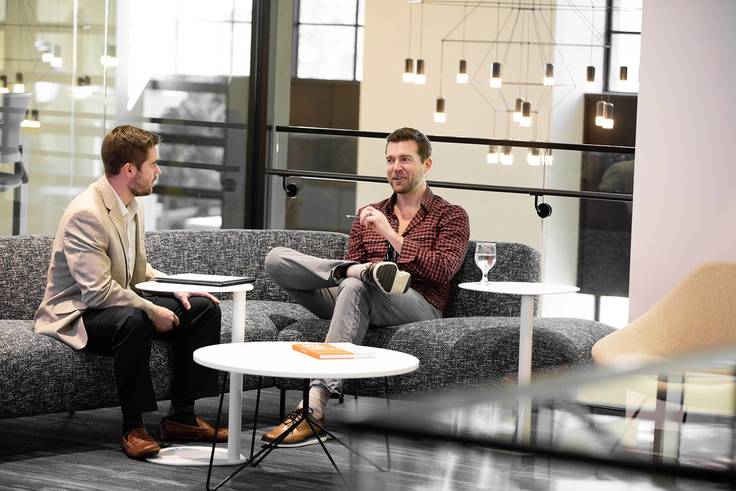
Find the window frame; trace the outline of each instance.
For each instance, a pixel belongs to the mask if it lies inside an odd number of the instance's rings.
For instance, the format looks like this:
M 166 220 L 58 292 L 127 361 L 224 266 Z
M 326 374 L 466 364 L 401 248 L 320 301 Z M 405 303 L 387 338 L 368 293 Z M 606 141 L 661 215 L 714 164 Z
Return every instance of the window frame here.
M 604 67 L 603 92 L 611 92 L 610 87 L 610 77 L 612 73 L 616 73 L 615 67 L 611 67 L 611 54 L 613 47 L 613 41 L 614 35 L 625 35 L 638 36 L 641 41 L 641 31 L 631 31 L 617 30 L 613 29 L 613 16 L 614 0 L 606 0 L 605 42 L 603 69 Z M 616 91 L 617 93 L 638 94 L 638 90 L 634 91 Z M 638 43 L 641 47 L 641 42 Z
M 292 51 L 292 78 L 308 80 L 315 78 L 299 77 L 298 72 L 298 60 L 300 39 L 299 38 L 300 26 L 324 26 L 351 27 L 353 30 L 353 55 L 352 78 L 348 79 L 342 79 L 320 78 L 315 80 L 338 80 L 360 82 L 357 77 L 358 69 L 357 64 L 358 58 L 357 54 L 358 46 L 358 37 L 359 29 L 364 28 L 364 24 L 359 24 L 360 4 L 361 0 L 354 0 L 355 10 L 352 24 L 344 23 L 326 23 L 300 22 L 301 0 L 294 0 L 293 21 L 293 33 L 292 38 L 293 42 Z

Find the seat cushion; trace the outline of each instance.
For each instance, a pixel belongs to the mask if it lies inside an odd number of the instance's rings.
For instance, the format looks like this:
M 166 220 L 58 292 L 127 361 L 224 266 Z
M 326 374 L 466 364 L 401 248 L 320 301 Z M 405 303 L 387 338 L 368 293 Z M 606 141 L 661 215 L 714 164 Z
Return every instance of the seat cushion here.
M 119 404 L 115 385 L 112 358 L 83 351 L 76 351 L 59 341 L 46 336 L 33 333 L 33 320 L 0 320 L 0 358 L 3 364 L 3 372 L 0 378 L 0 418 L 115 406 Z M 274 301 L 247 301 L 245 341 L 275 341 L 278 331 L 298 320 L 314 318 L 313 314 L 297 304 Z M 150 366 L 155 393 L 158 400 L 170 399 L 171 379 L 173 372 L 173 347 L 168 341 L 154 340 L 152 344 Z M 221 302 L 222 315 L 221 342 L 231 342 L 232 300 L 225 300 Z M 257 388 L 257 377 L 244 377 L 244 389 Z M 201 395 L 217 395 L 218 387 L 204 387 Z M 263 379 L 263 388 L 273 385 L 272 379 Z
M 414 355 L 420 360 L 420 367 L 414 372 L 389 379 L 390 392 L 395 395 L 458 389 L 513 380 L 517 372 L 519 324 L 519 317 L 471 317 L 467 318 L 450 318 L 412 323 L 389 328 L 370 328 L 362 344 L 400 351 Z M 600 338 L 613 331 L 612 327 L 593 321 L 570 318 L 535 318 L 534 322 L 532 360 L 532 368 L 536 373 L 563 370 L 569 367 L 591 364 L 591 347 Z M 323 341 L 330 321 L 315 319 L 295 323 L 279 332 L 278 341 Z M 383 381 L 371 380 L 360 381 L 359 393 L 365 395 L 383 395 Z M 278 379 L 277 386 L 291 389 L 300 387 L 293 381 L 284 382 Z M 344 390 L 351 392 L 351 385 Z

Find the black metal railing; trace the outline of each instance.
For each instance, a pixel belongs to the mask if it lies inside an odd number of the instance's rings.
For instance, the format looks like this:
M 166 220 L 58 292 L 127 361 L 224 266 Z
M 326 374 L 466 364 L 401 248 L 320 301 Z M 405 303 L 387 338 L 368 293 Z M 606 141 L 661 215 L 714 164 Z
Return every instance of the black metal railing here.
M 632 194 L 604 192 L 598 191 L 571 190 L 529 187 L 502 186 L 441 181 L 427 181 L 431 187 L 529 195 L 536 197 L 549 196 L 567 197 L 594 200 L 629 202 L 633 200 Z M 433 142 L 480 145 L 489 145 L 588 152 L 611 153 L 634 155 L 635 147 L 623 146 L 546 142 L 519 140 L 507 140 L 436 135 L 426 135 Z M 372 182 L 381 183 L 385 182 L 385 177 L 335 172 L 309 171 L 305 170 L 267 168 L 264 174 L 283 178 L 286 190 L 285 180 L 290 177 L 306 179 L 343 181 L 352 182 Z M 277 133 L 298 134 L 384 139 L 390 134 L 385 132 L 294 126 L 276 126 L 272 129 Z

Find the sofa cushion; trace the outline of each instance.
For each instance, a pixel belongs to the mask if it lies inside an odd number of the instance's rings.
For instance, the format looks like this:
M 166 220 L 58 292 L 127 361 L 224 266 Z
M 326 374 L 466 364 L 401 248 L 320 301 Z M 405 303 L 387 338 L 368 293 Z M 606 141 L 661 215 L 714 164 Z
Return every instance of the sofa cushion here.
M 42 300 L 46 285 L 47 272 L 50 260 L 53 238 L 45 235 L 26 235 L 28 236 L 0 237 L 0 296 L 0 319 L 33 319 L 36 310 Z
M 76 351 L 56 339 L 33 333 L 33 320 L 0 320 L 0 358 L 3 364 L 3 375 L 0 379 L 0 418 L 114 406 L 119 404 L 117 395 L 111 358 L 82 351 Z M 246 341 L 274 341 L 278 331 L 298 320 L 314 318 L 313 314 L 299 305 L 281 302 L 263 301 L 246 301 Z M 169 399 L 174 355 L 171 343 L 155 339 L 152 344 L 150 367 L 157 400 Z M 224 300 L 221 305 L 223 315 L 221 342 L 229 342 L 231 338 L 232 300 Z M 249 390 L 257 387 L 257 377 L 244 377 L 244 389 Z M 202 395 L 216 395 L 218 387 L 204 387 Z M 272 379 L 264 379 L 263 388 L 273 385 Z
M 519 317 L 472 317 L 468 318 L 449 318 L 412 323 L 388 328 L 370 328 L 363 344 L 400 351 L 414 355 L 420 360 L 420 366 L 415 372 L 389 379 L 391 394 L 406 394 L 439 390 L 453 390 L 492 383 L 501 383 L 516 375 L 518 364 Z M 571 367 L 591 364 L 590 350 L 596 341 L 614 330 L 610 326 L 590 320 L 567 318 L 534 318 L 532 367 L 535 372 L 556 371 Z M 279 341 L 322 341 L 327 333 L 329 321 L 316 319 L 296 323 L 281 331 L 278 336 Z M 383 395 L 383 380 L 368 379 L 360 382 L 360 393 L 364 395 Z M 300 387 L 293 381 L 284 382 L 278 380 L 278 387 L 293 389 Z M 345 391 L 352 392 L 349 384 Z
M 481 272 L 474 262 L 475 247 L 476 241 L 470 241 L 464 261 L 459 271 L 452 280 L 451 301 L 444 313 L 445 317 L 500 316 L 520 316 L 521 296 L 472 291 L 459 288 L 458 283 L 481 281 Z M 496 281 L 538 282 L 540 277 L 540 254 L 532 248 L 523 244 L 497 242 L 497 261 L 489 274 L 489 281 Z
M 2 320 L 0 331 L 0 358 L 3 362 L 3 375 L 0 379 L 0 418 L 114 406 L 119 405 L 114 380 L 112 358 L 75 350 L 57 340 L 32 332 L 33 320 Z M 154 340 L 152 344 L 150 365 L 153 383 L 157 399 L 168 399 L 173 362 L 173 350 L 169 342 Z M 211 395 L 216 393 L 216 388 L 211 388 Z

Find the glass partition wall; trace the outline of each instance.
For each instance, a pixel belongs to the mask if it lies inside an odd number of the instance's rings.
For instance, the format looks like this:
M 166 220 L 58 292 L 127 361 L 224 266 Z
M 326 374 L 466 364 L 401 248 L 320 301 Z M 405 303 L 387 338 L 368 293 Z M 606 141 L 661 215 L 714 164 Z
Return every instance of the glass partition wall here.
M 24 153 L 0 151 L 0 176 L 14 176 L 0 183 L 0 234 L 53 233 L 68 201 L 102 174 L 99 149 L 103 135 L 116 124 L 132 123 L 162 134 L 161 177 L 153 195 L 146 198 L 146 224 L 150 229 L 267 227 L 347 231 L 356 207 L 386 197 L 382 139 L 374 137 L 402 126 L 413 126 L 431 135 L 457 138 L 435 139 L 431 180 L 458 185 L 437 189 L 439 194 L 469 210 L 472 239 L 522 242 L 542 251 L 543 281 L 578 285 L 581 293 L 543 298 L 541 315 L 592 317 L 617 326 L 626 323 L 636 98 L 609 81 L 626 62 L 628 81 L 637 81 L 638 47 L 619 43 L 615 35 L 637 33 L 641 8 L 639 1 L 549 2 L 526 8 L 535 2 L 396 2 L 392 0 L 212 0 L 205 6 L 194 0 L 32 0 L 0 3 L 1 67 L 9 93 L 3 95 L 3 137 L 10 135 L 11 114 L 21 114 L 26 121 L 15 140 Z M 372 179 L 310 179 L 267 175 L 273 170 L 330 172 Z M 374 136 L 313 135 L 288 129 L 305 126 L 346 130 Z M 534 205 L 551 204 L 552 216 L 540 219 Z M 502 84 L 492 83 L 493 63 L 501 63 Z M 516 99 L 531 103 L 527 114 L 516 115 Z M 25 99 L 12 93 L 16 78 L 24 82 Z M 295 181 L 299 194 L 292 198 L 283 187 Z M 610 146 L 604 153 L 580 144 Z
M 466 209 L 470 217 L 471 239 L 524 243 L 542 252 L 543 281 L 580 286 L 580 293 L 551 296 L 541 299 L 541 314 L 547 316 L 566 316 L 597 319 L 619 328 L 628 322 L 628 282 L 634 154 L 627 147 L 580 146 L 585 151 L 516 146 L 511 148 L 512 164 L 488 163 L 488 145 L 442 141 L 446 137 L 429 135 L 433 142 L 433 166 L 428 176 L 434 192 Z M 308 133 L 299 128 L 278 127 L 273 135 L 276 167 L 270 171 L 273 191 L 282 207 L 272 207 L 272 226 L 277 228 L 316 229 L 348 233 L 357 207 L 384 199 L 392 193 L 386 181 L 384 156 L 385 136 L 356 136 L 367 132 L 342 132 L 349 135 Z M 541 203 L 549 205 L 552 214 L 542 219 Z M 536 162 L 537 149 L 542 156 Z
M 54 233 L 60 217 L 70 199 L 103 174 L 99 151 L 104 134 L 118 124 L 133 124 L 162 134 L 164 142 L 160 148 L 162 174 L 152 196 L 145 198 L 148 229 L 242 227 L 244 218 L 243 198 L 250 69 L 251 0 L 213 0 L 203 9 L 201 2 L 166 0 L 81 0 L 73 2 L 57 0 L 19 0 L 0 4 L 0 67 L 4 115 L 2 127 L 3 148 L 0 154 L 0 172 L 12 176 L 20 159 L 27 183 L 19 185 L 0 185 L 0 234 Z M 15 123 L 7 116 L 18 99 L 25 98 L 28 114 Z M 18 159 L 9 147 L 20 147 L 23 155 Z

